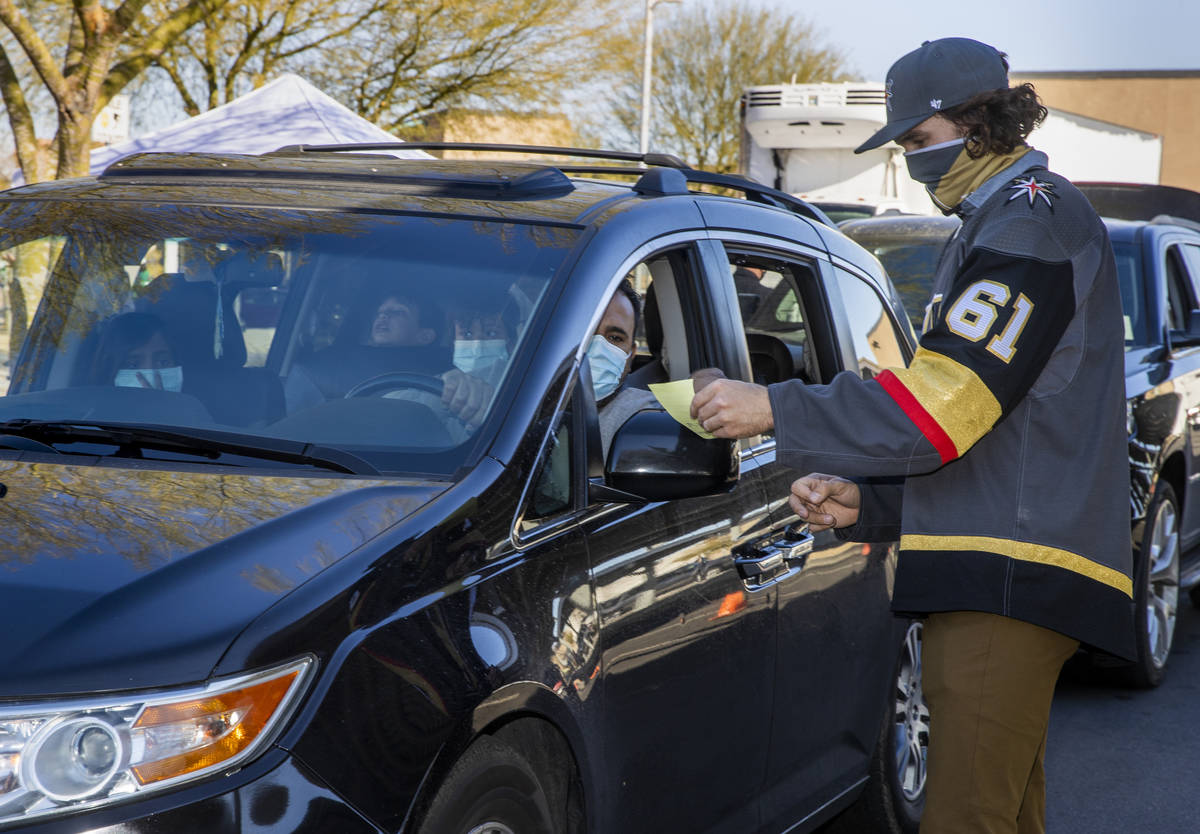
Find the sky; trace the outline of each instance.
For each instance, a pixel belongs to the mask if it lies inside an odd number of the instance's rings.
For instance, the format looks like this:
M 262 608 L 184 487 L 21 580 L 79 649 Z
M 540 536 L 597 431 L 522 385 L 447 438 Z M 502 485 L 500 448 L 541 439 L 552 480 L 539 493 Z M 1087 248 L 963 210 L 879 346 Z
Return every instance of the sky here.
M 1191 69 L 1200 70 L 1200 0 L 1007 0 L 991 3 L 981 0 L 923 0 L 904 2 L 897 0 L 760 0 L 760 4 L 796 14 L 813 25 L 824 42 L 842 48 L 859 79 L 882 81 L 891 62 L 927 40 L 951 36 L 973 37 L 1007 53 L 1013 71 Z M 715 0 L 680 0 L 685 3 Z

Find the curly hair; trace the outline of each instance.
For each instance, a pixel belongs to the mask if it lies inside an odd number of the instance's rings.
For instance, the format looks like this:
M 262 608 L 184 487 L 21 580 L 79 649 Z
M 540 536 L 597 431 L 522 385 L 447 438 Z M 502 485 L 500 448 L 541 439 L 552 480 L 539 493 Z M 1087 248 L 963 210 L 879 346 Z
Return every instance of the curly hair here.
M 967 153 L 973 159 L 990 153 L 1007 154 L 1023 143 L 1028 134 L 1046 118 L 1048 112 L 1030 82 L 1015 87 L 989 91 L 978 95 L 959 105 L 947 109 L 940 114 L 965 131 Z

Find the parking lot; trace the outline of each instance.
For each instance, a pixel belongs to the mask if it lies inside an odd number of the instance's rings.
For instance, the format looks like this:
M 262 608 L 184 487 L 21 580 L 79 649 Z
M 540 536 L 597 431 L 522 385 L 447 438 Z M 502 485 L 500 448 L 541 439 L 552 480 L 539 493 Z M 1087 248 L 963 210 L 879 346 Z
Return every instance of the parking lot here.
M 1199 826 L 1185 787 L 1192 781 L 1200 742 L 1200 727 L 1195 720 L 1197 693 L 1200 688 L 1200 611 L 1183 601 L 1177 627 L 1170 669 L 1163 684 L 1155 690 L 1131 690 L 1079 663 L 1070 663 L 1060 679 L 1052 711 L 1047 754 L 1047 833 L 1052 834 L 1122 834 L 1134 831 L 1159 832 L 1194 832 Z

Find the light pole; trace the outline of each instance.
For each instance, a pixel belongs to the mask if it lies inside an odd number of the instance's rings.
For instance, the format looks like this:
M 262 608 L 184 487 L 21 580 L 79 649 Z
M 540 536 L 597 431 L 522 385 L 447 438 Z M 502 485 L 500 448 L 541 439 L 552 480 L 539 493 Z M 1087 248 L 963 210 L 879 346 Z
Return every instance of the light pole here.
M 679 2 L 679 0 L 645 0 L 644 33 L 644 48 L 642 82 L 642 98 L 640 118 L 640 138 L 639 147 L 640 153 L 644 154 L 648 152 L 652 62 L 653 20 L 653 11 L 656 5 L 667 2 Z

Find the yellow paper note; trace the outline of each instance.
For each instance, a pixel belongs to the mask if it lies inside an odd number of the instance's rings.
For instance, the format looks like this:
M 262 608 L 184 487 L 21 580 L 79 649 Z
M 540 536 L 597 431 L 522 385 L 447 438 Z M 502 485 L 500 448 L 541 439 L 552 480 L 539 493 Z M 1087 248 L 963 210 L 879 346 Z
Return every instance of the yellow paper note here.
M 690 406 L 695 394 L 693 381 L 691 378 L 664 383 L 649 384 L 649 388 L 668 413 L 680 423 L 701 437 L 707 439 L 711 439 L 715 436 L 706 431 L 700 426 L 699 422 L 690 416 Z

